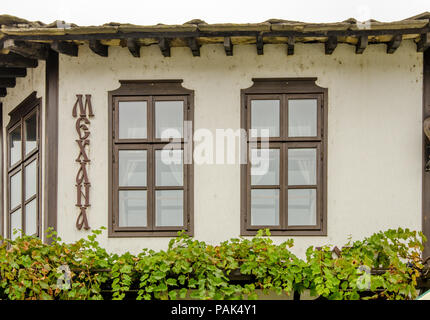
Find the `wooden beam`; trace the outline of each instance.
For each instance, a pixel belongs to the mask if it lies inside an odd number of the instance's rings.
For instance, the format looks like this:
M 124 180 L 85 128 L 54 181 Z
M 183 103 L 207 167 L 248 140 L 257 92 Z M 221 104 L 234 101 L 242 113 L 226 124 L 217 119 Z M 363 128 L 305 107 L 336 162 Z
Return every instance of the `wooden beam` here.
M 0 97 L 5 97 L 7 94 L 7 89 L 5 88 L 0 88 Z
M 44 122 L 45 132 L 44 136 L 45 144 L 49 149 L 45 154 L 44 160 L 45 164 L 45 168 L 49 168 L 49 170 L 45 170 L 44 177 L 44 189 L 45 193 L 44 198 L 44 231 L 51 227 L 55 232 L 57 229 L 57 216 L 58 208 L 57 201 L 58 179 L 58 147 L 59 105 L 59 56 L 57 52 L 50 50 L 48 58 L 46 62 L 45 83 L 45 117 Z M 45 238 L 46 243 L 51 243 L 52 239 Z
M 139 58 L 140 56 L 140 44 L 136 41 L 138 40 L 132 39 L 127 39 L 127 46 L 131 54 L 135 57 Z
M 92 51 L 98 55 L 104 57 L 108 57 L 108 46 L 106 45 L 101 44 L 100 40 L 90 40 L 89 42 L 89 46 Z
M 13 67 L 34 68 L 38 66 L 38 60 L 26 58 L 20 55 L 13 53 L 8 53 L 10 54 L 0 55 L 0 67 Z
M 78 56 L 78 45 L 74 43 L 65 41 L 55 41 L 51 43 L 51 49 L 59 53 L 71 56 Z
M 224 46 L 225 52 L 227 56 L 232 56 L 233 54 L 233 46 L 231 41 L 231 37 L 225 37 L 224 40 Z
M 46 60 L 48 53 L 49 45 L 35 42 L 29 42 L 18 40 L 8 39 L 3 42 L 3 47 L 11 52 L 15 53 L 27 58 L 39 60 Z
M 338 41 L 336 36 L 329 36 L 327 41 L 325 43 L 325 54 L 327 55 L 331 55 L 334 51 L 337 46 Z
M 259 55 L 263 55 L 264 51 L 264 46 L 263 37 L 262 35 L 258 35 L 256 39 L 257 54 Z
M 25 77 L 27 74 L 26 68 L 0 68 L 0 77 L 3 78 L 10 78 L 21 77 Z
M 426 49 L 430 47 L 430 33 L 423 33 L 425 34 L 421 34 L 419 42 L 417 44 L 417 50 L 418 52 L 422 52 L 426 51 Z M 430 243 L 430 240 L 429 241 Z
M 170 43 L 168 39 L 164 38 L 160 38 L 158 44 L 162 54 L 163 54 L 164 57 L 169 57 L 171 56 Z
M 391 40 L 387 43 L 387 53 L 389 54 L 393 54 L 397 49 L 400 45 L 402 41 L 402 35 L 394 35 Z
M 287 47 L 287 55 L 292 55 L 294 54 L 295 38 L 294 36 L 290 36 L 289 38 L 288 36 Z
M 0 78 L 0 87 L 8 88 L 12 88 L 15 87 L 16 83 L 16 82 L 15 78 Z
M 427 171 L 427 165 L 430 159 L 430 141 L 425 134 L 422 134 L 422 159 L 421 163 L 422 167 L 422 190 L 421 194 L 422 200 L 422 231 L 429 240 L 425 243 L 423 255 L 423 259 L 430 256 L 430 171 Z M 426 118 L 430 117 L 430 47 L 424 51 L 423 58 L 423 91 L 422 112 L 423 126 L 422 131 L 424 128 L 424 123 Z
M 200 56 L 200 46 L 197 41 L 197 39 L 193 37 L 194 38 L 187 38 L 186 41 L 188 45 L 192 52 L 193 56 Z
M 358 54 L 362 54 L 366 48 L 368 44 L 368 37 L 366 36 L 360 36 L 359 38 L 358 36 L 358 41 L 356 46 L 356 50 L 355 53 Z

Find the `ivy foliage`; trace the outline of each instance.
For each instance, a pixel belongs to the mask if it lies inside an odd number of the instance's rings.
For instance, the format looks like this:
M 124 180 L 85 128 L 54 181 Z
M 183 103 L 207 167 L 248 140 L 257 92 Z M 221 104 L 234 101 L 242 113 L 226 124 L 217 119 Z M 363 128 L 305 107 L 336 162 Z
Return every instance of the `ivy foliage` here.
M 319 248 L 309 247 L 304 261 L 289 251 L 293 245 L 292 239 L 277 245 L 271 240 L 269 230 L 260 230 L 256 236 L 251 238 L 235 238 L 215 246 L 194 239 L 181 232 L 169 242 L 168 249 L 158 251 L 143 249 L 137 256 L 127 252 L 121 255 L 108 253 L 96 240 L 104 228 L 93 231 L 88 237 L 69 244 L 62 242 L 55 232 L 50 231 L 51 244 L 44 244 L 40 239 L 24 235 L 13 240 L 3 239 L 0 248 L 0 299 L 42 299 L 46 300 L 95 299 L 112 299 L 119 300 L 132 298 L 139 299 L 258 299 L 259 294 L 275 293 L 279 295 L 290 295 L 295 291 L 301 293 L 308 288 L 312 295 L 330 299 L 414 299 L 417 295 L 417 283 L 423 267 L 420 256 L 425 238 L 422 233 L 399 228 L 376 233 L 362 241 L 348 242 L 336 256 L 328 245 Z

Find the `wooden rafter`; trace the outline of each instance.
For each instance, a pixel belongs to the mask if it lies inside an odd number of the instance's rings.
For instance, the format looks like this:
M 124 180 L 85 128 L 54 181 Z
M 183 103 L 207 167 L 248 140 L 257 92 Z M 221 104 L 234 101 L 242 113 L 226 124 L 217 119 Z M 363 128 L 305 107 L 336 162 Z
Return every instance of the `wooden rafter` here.
M 417 51 L 419 52 L 423 52 L 428 48 L 430 47 L 430 32 L 428 33 L 421 34 L 420 39 L 417 44 Z
M 257 52 L 258 55 L 263 55 L 264 51 L 264 46 L 263 37 L 262 35 L 258 35 L 256 38 L 256 42 Z
M 24 77 L 27 75 L 27 71 L 26 68 L 2 68 L 4 67 L 0 68 L 0 78 L 7 78 Z
M 170 41 L 168 39 L 164 38 L 160 38 L 158 44 L 162 54 L 165 57 L 170 57 L 171 55 L 170 45 Z
M 89 46 L 92 51 L 96 54 L 103 57 L 108 57 L 108 47 L 107 45 L 103 45 L 100 40 L 90 40 L 89 42 Z
M 0 87 L 7 88 L 11 88 L 15 87 L 16 83 L 16 82 L 15 78 L 0 78 Z
M 49 46 L 46 44 L 34 42 L 28 42 L 20 40 L 6 39 L 3 44 L 3 47 L 11 52 L 15 53 L 27 58 L 39 60 L 45 60 L 48 54 Z
M 292 55 L 294 54 L 295 38 L 294 36 L 290 36 L 289 38 L 288 36 L 287 47 L 287 55 Z
M 192 37 L 193 38 L 187 38 L 186 40 L 189 48 L 191 49 L 193 56 L 200 56 L 200 45 L 198 43 L 196 38 Z
M 329 36 L 327 41 L 325 43 L 325 54 L 330 55 L 334 52 L 335 48 L 337 47 L 338 41 L 336 36 Z
M 387 43 L 387 53 L 389 54 L 393 54 L 397 49 L 400 45 L 402 41 L 402 35 L 394 35 L 391 40 Z
M 51 44 L 51 49 L 59 53 L 64 54 L 71 56 L 78 56 L 78 45 L 75 44 L 71 42 L 63 41 L 53 41 Z
M 127 46 L 129 50 L 133 57 L 135 57 L 139 58 L 140 56 L 140 45 L 136 39 L 127 39 Z
M 224 46 L 225 52 L 227 56 L 233 56 L 233 46 L 231 41 L 231 37 L 225 37 L 224 40 Z
M 34 68 L 38 66 L 38 61 L 39 60 L 26 58 L 20 55 L 13 53 L 8 53 L 10 54 L 6 54 L 0 55 L 0 67 L 13 67 L 30 68 Z
M 366 36 L 360 36 L 359 38 L 358 36 L 358 41 L 356 46 L 356 50 L 355 53 L 358 54 L 362 54 L 366 48 L 368 44 L 368 37 Z

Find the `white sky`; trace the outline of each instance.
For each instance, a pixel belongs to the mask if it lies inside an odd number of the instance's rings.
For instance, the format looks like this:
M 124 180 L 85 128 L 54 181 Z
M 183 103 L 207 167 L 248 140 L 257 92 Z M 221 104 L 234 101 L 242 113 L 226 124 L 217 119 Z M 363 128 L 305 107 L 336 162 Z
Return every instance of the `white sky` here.
M 48 23 L 58 20 L 63 20 L 81 25 L 98 25 L 109 22 L 117 22 L 147 25 L 160 23 L 169 24 L 181 24 L 197 17 L 209 23 L 232 22 L 261 22 L 271 18 L 276 18 L 308 22 L 337 22 L 353 17 L 360 21 L 364 21 L 371 18 L 381 21 L 387 21 L 400 20 L 430 10 L 430 0 L 409 0 L 405 1 L 391 0 L 342 0 L 213 0 L 52 0 L 16 0 L 10 1 L 2 0 L 0 6 L 0 14 L 8 14 L 31 20 L 37 20 Z

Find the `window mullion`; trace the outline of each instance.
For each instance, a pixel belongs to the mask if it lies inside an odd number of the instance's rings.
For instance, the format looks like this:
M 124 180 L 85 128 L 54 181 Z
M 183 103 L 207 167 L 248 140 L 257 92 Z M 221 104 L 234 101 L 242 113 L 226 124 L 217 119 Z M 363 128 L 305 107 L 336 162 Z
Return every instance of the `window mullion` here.
M 155 154 L 153 145 L 149 145 L 148 147 L 147 176 L 147 188 L 148 192 L 147 199 L 147 210 L 148 228 L 154 231 L 155 225 L 155 190 L 154 192 L 155 181 L 154 177 L 155 173 Z
M 281 228 L 285 230 L 288 226 L 288 145 L 285 143 L 281 143 L 281 182 L 280 180 L 281 187 L 281 209 L 282 207 L 281 216 Z

